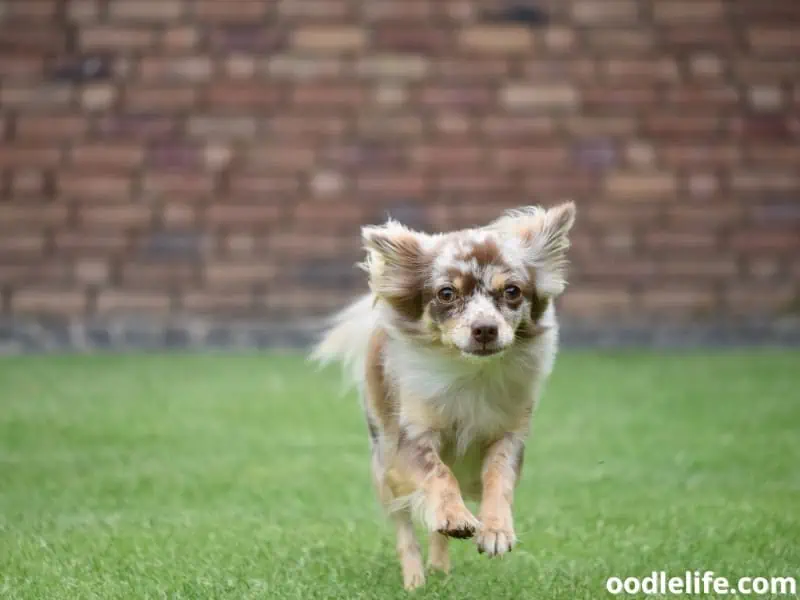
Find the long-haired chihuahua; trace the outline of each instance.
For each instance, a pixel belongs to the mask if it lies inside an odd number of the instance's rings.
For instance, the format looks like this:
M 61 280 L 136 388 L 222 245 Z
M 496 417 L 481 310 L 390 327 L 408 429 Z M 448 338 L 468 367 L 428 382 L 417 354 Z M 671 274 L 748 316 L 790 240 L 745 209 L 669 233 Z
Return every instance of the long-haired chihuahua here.
M 575 219 L 576 207 L 569 201 L 552 208 L 528 207 L 509 212 L 487 226 L 433 235 L 414 231 L 392 220 L 381 226 L 364 227 L 362 235 L 367 256 L 362 266 L 367 273 L 371 292 L 339 313 L 312 355 L 321 362 L 341 361 L 360 390 L 372 448 L 372 474 L 378 495 L 394 522 L 404 585 L 409 590 L 423 585 L 425 574 L 420 547 L 415 537 L 412 517 L 417 515 L 430 533 L 428 562 L 431 568 L 449 571 L 448 539 L 475 537 L 478 551 L 495 557 L 511 551 L 516 542 L 512 514 L 513 494 L 523 466 L 524 447 L 534 410 L 557 353 L 558 329 L 553 300 L 565 290 L 569 234 Z M 467 498 L 481 502 L 477 519 L 464 503 Z

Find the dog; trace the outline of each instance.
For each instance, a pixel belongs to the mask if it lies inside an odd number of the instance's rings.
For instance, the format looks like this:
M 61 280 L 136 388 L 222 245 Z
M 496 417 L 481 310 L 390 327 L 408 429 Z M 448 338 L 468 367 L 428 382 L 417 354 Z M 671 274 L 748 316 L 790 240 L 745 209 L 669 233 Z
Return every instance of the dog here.
M 410 591 L 425 584 L 425 572 L 421 551 L 414 532 L 413 517 L 419 518 L 430 533 L 428 566 L 449 573 L 449 538 L 475 538 L 479 552 L 498 557 L 511 551 L 516 542 L 512 513 L 513 495 L 523 467 L 525 443 L 538 399 L 554 365 L 558 343 L 558 325 L 553 301 L 566 289 L 567 250 L 577 208 L 571 201 L 549 208 L 534 206 L 509 211 L 487 225 L 448 233 L 429 234 L 415 231 L 391 219 L 384 224 L 361 229 L 366 258 L 360 266 L 367 272 L 370 291 L 336 315 L 311 355 L 322 364 L 339 361 L 360 391 L 372 449 L 372 475 L 378 496 L 393 521 L 404 587 Z M 465 499 L 481 502 L 477 518 L 465 505 Z

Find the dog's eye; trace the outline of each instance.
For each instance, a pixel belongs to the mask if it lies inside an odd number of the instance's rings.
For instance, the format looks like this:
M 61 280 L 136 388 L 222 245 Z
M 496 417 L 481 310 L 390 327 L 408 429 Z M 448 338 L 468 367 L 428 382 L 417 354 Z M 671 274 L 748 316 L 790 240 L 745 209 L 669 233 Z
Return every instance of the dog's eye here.
M 521 295 L 521 290 L 518 286 L 514 285 L 508 285 L 504 290 L 504 294 L 506 299 L 510 301 L 514 301 L 519 299 Z
M 437 293 L 437 299 L 441 302 L 445 304 L 451 303 L 455 300 L 456 296 L 456 292 L 451 286 L 446 286 L 439 289 Z

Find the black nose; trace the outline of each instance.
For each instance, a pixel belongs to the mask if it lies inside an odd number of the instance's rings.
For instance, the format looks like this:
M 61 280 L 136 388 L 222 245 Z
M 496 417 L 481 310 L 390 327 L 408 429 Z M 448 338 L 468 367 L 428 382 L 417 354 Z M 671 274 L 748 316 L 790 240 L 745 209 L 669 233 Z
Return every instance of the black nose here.
M 496 325 L 488 323 L 480 323 L 473 326 L 472 331 L 472 337 L 479 343 L 485 344 L 495 342 L 498 336 L 498 329 Z

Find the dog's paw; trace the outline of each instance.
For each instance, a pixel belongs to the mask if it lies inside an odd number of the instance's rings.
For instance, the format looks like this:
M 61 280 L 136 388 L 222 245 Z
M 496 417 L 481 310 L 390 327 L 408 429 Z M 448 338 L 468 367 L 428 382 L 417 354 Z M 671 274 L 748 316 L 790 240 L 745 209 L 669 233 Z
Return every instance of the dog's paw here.
M 425 576 L 421 564 L 412 568 L 404 569 L 403 576 L 403 580 L 404 589 L 408 591 L 412 591 L 424 585 L 425 583 Z
M 511 551 L 516 543 L 516 537 L 513 528 L 510 524 L 493 522 L 489 521 L 478 531 L 476 540 L 479 553 L 487 553 L 490 557 L 497 556 L 501 556 Z
M 446 503 L 436 513 L 433 530 L 452 538 L 463 539 L 471 538 L 480 527 L 480 523 L 462 503 Z

